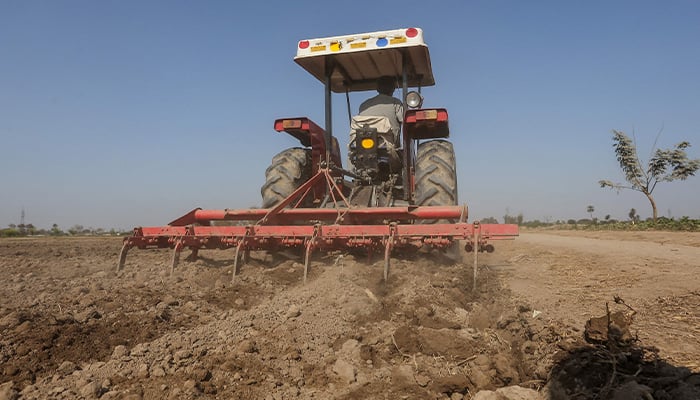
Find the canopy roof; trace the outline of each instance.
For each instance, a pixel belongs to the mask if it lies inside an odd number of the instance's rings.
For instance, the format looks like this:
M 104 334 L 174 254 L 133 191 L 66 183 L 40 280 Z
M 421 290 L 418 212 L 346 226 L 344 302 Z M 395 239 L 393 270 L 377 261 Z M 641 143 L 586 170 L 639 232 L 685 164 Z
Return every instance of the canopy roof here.
M 423 31 L 419 28 L 408 28 L 351 35 L 304 40 L 298 42 L 297 54 L 294 60 L 303 68 L 319 80 L 325 83 L 328 70 L 332 68 L 331 83 L 331 91 L 336 92 L 376 90 L 376 79 L 382 76 L 395 76 L 401 83 L 402 67 L 405 66 L 409 87 L 430 86 L 435 85 L 428 48 L 423 39 Z

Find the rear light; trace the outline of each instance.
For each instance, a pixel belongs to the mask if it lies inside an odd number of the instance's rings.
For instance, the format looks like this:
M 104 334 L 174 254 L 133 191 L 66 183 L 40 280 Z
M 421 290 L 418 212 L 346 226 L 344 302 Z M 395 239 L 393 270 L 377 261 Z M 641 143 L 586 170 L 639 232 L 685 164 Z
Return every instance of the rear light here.
M 375 143 L 373 139 L 371 138 L 365 138 L 361 140 L 361 147 L 365 149 L 370 149 L 374 147 Z
M 308 48 L 310 43 L 306 40 L 303 40 L 298 43 L 298 47 L 301 49 L 306 49 Z
M 447 110 L 443 109 L 428 109 L 426 110 L 410 110 L 407 114 L 405 119 L 405 123 L 411 124 L 423 121 L 431 121 L 444 122 L 448 121 L 448 115 Z
M 418 30 L 415 28 L 408 28 L 405 33 L 407 37 L 412 38 L 417 36 L 418 34 Z

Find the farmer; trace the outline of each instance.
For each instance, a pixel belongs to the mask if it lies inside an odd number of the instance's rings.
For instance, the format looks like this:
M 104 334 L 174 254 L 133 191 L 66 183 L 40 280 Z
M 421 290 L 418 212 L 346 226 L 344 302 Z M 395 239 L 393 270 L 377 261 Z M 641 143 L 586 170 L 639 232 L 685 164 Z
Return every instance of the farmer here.
M 393 96 L 396 86 L 396 81 L 394 77 L 388 76 L 382 76 L 377 81 L 377 88 L 378 94 L 362 103 L 359 108 L 360 116 L 375 116 L 386 117 L 389 121 L 393 135 L 393 144 L 397 146 L 404 112 L 403 105 L 401 101 Z

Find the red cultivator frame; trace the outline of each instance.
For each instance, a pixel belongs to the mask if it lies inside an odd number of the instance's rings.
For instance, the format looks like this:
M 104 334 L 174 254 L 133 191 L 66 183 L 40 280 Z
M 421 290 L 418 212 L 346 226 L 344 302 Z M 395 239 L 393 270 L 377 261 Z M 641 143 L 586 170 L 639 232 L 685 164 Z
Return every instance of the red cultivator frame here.
M 191 258 L 196 258 L 199 249 L 235 249 L 233 279 L 240 271 L 240 266 L 250 250 L 263 250 L 274 251 L 292 248 L 304 249 L 304 282 L 307 278 L 312 252 L 316 249 L 327 251 L 362 248 L 370 252 L 384 252 L 384 279 L 388 280 L 391 252 L 403 249 L 416 249 L 427 245 L 433 248 L 443 249 L 453 245 L 459 240 L 464 241 L 466 251 L 491 251 L 495 249 L 488 241 L 494 239 L 512 239 L 519 234 L 516 225 L 467 223 L 467 206 L 420 206 L 353 208 L 349 206 L 339 187 L 335 184 L 329 169 L 320 169 L 314 177 L 301 186 L 285 200 L 272 209 L 214 210 L 195 209 L 164 227 L 136 227 L 132 236 L 126 238 L 120 254 L 118 270 L 124 266 L 127 253 L 131 248 L 174 248 L 171 267 L 175 268 L 179 262 L 181 249 L 187 247 L 192 250 Z M 330 192 L 345 204 L 334 204 L 334 208 L 284 208 L 325 179 L 326 183 L 334 187 Z M 250 222 L 246 225 L 226 226 L 212 226 L 212 221 L 227 221 Z M 452 220 L 457 222 L 447 223 L 430 223 L 439 220 Z
M 125 239 L 117 268 L 122 269 L 130 248 L 173 248 L 172 268 L 177 267 L 183 247 L 193 250 L 190 258 L 196 258 L 200 249 L 235 249 L 233 275 L 234 279 L 251 250 L 279 251 L 292 248 L 304 254 L 304 280 L 306 280 L 313 251 L 364 249 L 370 254 L 384 252 L 384 280 L 388 279 L 391 252 L 402 252 L 424 247 L 440 250 L 454 250 L 462 240 L 466 251 L 478 252 L 495 250 L 488 240 L 513 238 L 519 234 L 517 225 L 467 223 L 467 207 L 458 205 L 456 159 L 449 135 L 447 110 L 442 108 L 422 109 L 421 87 L 435 85 L 429 55 L 420 28 L 410 28 L 341 37 L 298 41 L 296 62 L 325 85 L 325 130 L 305 117 L 276 120 L 274 130 L 294 136 L 304 146 L 285 150 L 275 156 L 266 173 L 266 181 L 262 188 L 263 208 L 239 210 L 194 210 L 163 227 L 139 227 Z M 403 95 L 402 136 L 393 143 L 391 133 L 378 125 L 355 125 L 348 154 L 353 168 L 344 170 L 338 142 L 332 134 L 331 94 L 346 93 L 349 117 L 352 122 L 349 92 L 374 89 L 378 79 L 387 77 L 398 83 Z M 388 123 L 387 116 L 370 115 L 373 119 Z M 408 92 L 408 87 L 417 87 L 419 92 Z M 216 221 L 230 221 L 226 226 Z

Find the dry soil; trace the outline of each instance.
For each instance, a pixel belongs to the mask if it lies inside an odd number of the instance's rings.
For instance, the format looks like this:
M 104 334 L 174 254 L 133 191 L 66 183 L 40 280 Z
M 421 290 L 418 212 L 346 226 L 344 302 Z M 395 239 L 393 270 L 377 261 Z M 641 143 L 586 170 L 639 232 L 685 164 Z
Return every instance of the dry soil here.
M 497 242 L 494 254 L 479 254 L 477 288 L 473 290 L 472 255 L 466 254 L 462 264 L 449 264 L 436 255 L 395 258 L 389 283 L 381 282 L 383 260 L 337 253 L 320 256 L 313 261 L 309 282 L 302 284 L 303 267 L 298 261 L 256 253 L 233 283 L 231 277 L 232 251 L 201 251 L 198 261 L 181 263 L 171 276 L 169 265 L 171 254 L 167 250 L 131 251 L 124 270 L 116 272 L 120 238 L 29 238 L 0 240 L 0 399 L 34 398 L 171 399 L 208 398 L 233 399 L 470 399 L 480 391 L 516 385 L 535 390 L 541 398 L 623 398 L 622 393 L 645 391 L 655 399 L 700 399 L 700 233 L 629 232 L 525 231 L 515 241 Z M 585 343 L 583 330 L 588 318 L 608 315 L 606 310 L 623 312 L 631 317 L 633 342 Z

